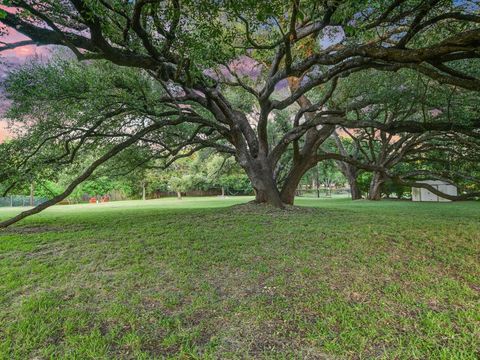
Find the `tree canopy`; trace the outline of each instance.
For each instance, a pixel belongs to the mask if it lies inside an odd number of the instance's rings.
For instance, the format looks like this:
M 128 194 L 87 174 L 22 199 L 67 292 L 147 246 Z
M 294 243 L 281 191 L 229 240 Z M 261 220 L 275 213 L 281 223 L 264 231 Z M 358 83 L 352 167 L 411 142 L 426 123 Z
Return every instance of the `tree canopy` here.
M 141 151 L 139 162 L 162 159 L 165 166 L 206 146 L 233 157 L 247 174 L 256 193 L 256 200 L 280 207 L 293 203 L 296 188 L 303 175 L 321 160 L 334 160 L 350 167 L 343 170 L 353 174 L 352 167 L 375 172 L 384 180 L 427 187 L 416 182 L 421 176 L 470 177 L 459 169 L 438 170 L 439 152 L 447 148 L 452 158 L 473 162 L 477 153 L 480 122 L 478 115 L 480 23 L 479 7 L 476 1 L 419 0 L 361 1 L 205 1 L 151 0 L 130 2 L 73 0 L 27 1 L 12 0 L 7 2 L 18 11 L 2 10 L 0 21 L 27 36 L 31 40 L 0 46 L 0 51 L 29 43 L 67 46 L 78 59 L 87 61 L 81 64 L 61 61 L 45 66 L 36 66 L 14 73 L 7 84 L 7 90 L 14 103 L 10 117 L 33 125 L 27 131 L 30 144 L 36 144 L 31 156 L 45 158 L 33 164 L 73 162 L 80 150 L 98 155 L 72 184 L 83 181 L 99 166 L 128 147 L 135 146 Z M 8 181 L 15 181 L 14 173 L 25 166 L 25 152 L 9 152 L 22 166 L 10 167 Z M 401 172 L 397 165 L 406 161 L 419 165 L 417 171 Z M 350 135 L 353 144 L 345 149 L 338 133 Z M 380 161 L 376 153 L 387 155 L 389 148 L 396 160 Z M 356 157 L 348 152 L 356 148 Z M 436 160 L 425 165 L 425 159 Z

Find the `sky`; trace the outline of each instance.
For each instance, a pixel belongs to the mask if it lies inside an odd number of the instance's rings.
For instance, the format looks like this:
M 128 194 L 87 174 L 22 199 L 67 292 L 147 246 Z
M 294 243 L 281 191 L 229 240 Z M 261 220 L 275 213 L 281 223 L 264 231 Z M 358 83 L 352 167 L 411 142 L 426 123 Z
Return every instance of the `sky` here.
M 34 45 L 28 45 L 0 52 L 0 142 L 2 142 L 8 137 L 8 133 L 6 129 L 6 123 L 3 118 L 9 104 L 5 97 L 5 94 L 1 91 L 2 86 L 1 86 L 7 75 L 7 73 L 17 66 L 34 59 L 48 57 L 51 52 L 51 47 L 47 46 L 38 47 Z M 0 42 L 11 43 L 29 39 L 27 38 L 13 29 L 9 28 L 8 30 L 8 34 L 0 36 Z

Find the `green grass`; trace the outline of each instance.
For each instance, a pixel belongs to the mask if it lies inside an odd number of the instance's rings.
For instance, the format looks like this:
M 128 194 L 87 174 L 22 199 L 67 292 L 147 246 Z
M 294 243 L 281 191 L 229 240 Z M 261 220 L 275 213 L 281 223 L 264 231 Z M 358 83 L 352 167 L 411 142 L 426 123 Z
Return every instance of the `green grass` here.
M 154 358 L 201 359 L 260 358 L 291 359 L 367 358 L 400 359 L 477 359 L 480 354 L 480 203 L 422 203 L 300 199 L 297 204 L 315 208 L 285 212 L 227 206 L 244 201 L 248 198 L 177 199 L 54 207 L 0 234 L 0 359 L 147 359 Z M 0 209 L 0 219 L 12 215 L 12 209 Z

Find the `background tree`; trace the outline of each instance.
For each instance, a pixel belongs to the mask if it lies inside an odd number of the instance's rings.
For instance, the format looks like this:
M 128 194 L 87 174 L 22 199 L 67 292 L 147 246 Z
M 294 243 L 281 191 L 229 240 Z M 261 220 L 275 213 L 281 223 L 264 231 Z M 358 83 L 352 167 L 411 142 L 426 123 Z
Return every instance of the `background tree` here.
M 352 163 L 344 161 L 337 161 L 337 166 L 344 176 L 349 184 L 350 192 L 352 200 L 358 200 L 362 198 L 362 191 L 358 182 L 358 178 L 360 174 L 361 170 L 359 167 Z M 349 157 L 356 162 L 360 162 L 360 148 L 358 143 L 351 140 L 351 138 L 344 133 L 341 138 L 338 134 L 338 129 L 332 134 L 333 136 L 339 153 L 343 158 Z

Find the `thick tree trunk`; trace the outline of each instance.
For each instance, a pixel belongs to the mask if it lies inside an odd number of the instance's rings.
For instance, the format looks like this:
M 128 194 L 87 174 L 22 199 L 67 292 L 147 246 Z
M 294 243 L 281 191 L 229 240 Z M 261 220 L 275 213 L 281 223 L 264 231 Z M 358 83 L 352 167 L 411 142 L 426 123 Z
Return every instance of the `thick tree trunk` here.
M 350 188 L 351 196 L 352 200 L 357 200 L 362 199 L 362 194 L 360 189 L 356 178 L 349 178 L 348 180 Z
M 291 174 L 290 174 L 286 180 L 284 185 L 281 191 L 281 197 L 282 201 L 286 204 L 293 205 L 298 185 L 303 175 L 303 173 L 299 172 Z
M 380 200 L 381 198 L 381 187 L 384 181 L 383 176 L 379 173 L 375 172 L 371 181 L 369 189 L 368 200 Z
M 283 208 L 284 206 L 272 175 L 267 173 L 268 174 L 260 173 L 256 173 L 251 178 L 252 184 L 255 190 L 255 203 L 265 203 L 278 208 Z
M 287 177 L 280 193 L 282 201 L 286 204 L 293 205 L 297 189 L 300 182 L 303 176 L 315 163 L 311 158 L 305 157 L 297 160 L 296 164 L 293 165 Z
M 255 203 L 265 203 L 278 208 L 283 208 L 284 206 L 273 175 L 273 171 L 270 166 L 266 158 L 258 157 L 257 159 L 251 159 L 245 164 L 244 168 L 250 180 L 255 191 Z

